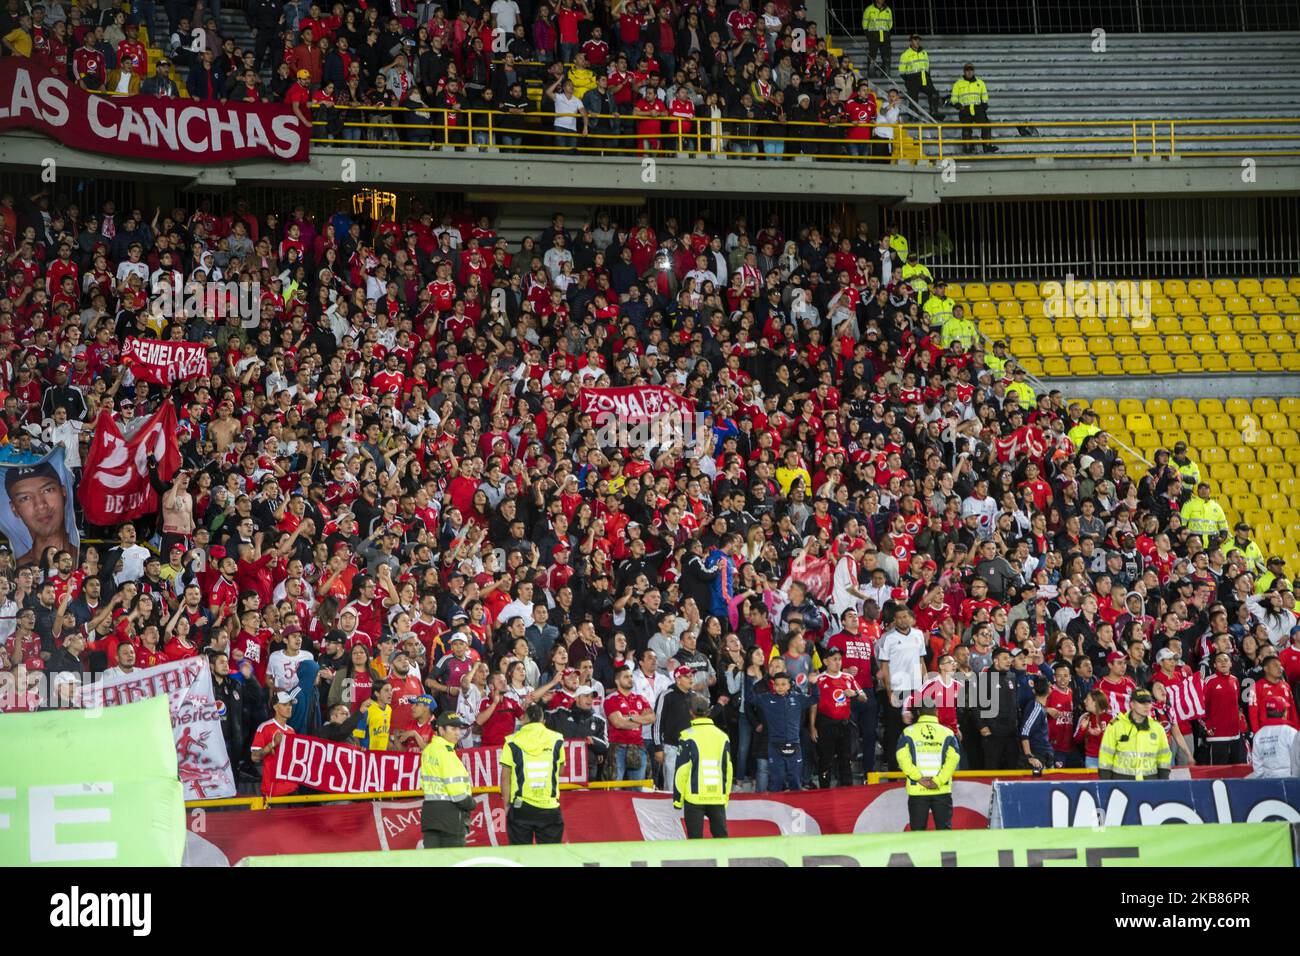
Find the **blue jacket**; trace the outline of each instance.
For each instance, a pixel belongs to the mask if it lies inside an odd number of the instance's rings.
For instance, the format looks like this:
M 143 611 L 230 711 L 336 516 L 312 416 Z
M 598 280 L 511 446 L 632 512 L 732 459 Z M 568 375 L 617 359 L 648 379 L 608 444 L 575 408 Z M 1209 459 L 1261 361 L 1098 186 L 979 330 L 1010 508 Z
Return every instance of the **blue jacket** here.
M 735 594 L 735 584 L 736 570 L 730 559 L 719 549 L 715 548 L 710 552 L 705 561 L 705 567 L 709 570 L 718 569 L 719 573 L 711 585 L 712 601 L 709 613 L 720 618 L 725 622 L 729 619 L 730 602 Z
M 749 705 L 751 711 L 766 730 L 770 744 L 799 743 L 801 729 L 806 712 L 818 702 L 818 688 L 814 685 L 810 694 L 806 695 L 793 690 L 783 696 L 770 692 L 755 694 L 751 699 Z
M 1048 718 L 1045 709 L 1035 700 L 1031 700 L 1029 707 L 1022 712 L 1020 739 L 1029 741 L 1031 753 L 1036 756 L 1051 755 L 1052 751 L 1049 736 Z

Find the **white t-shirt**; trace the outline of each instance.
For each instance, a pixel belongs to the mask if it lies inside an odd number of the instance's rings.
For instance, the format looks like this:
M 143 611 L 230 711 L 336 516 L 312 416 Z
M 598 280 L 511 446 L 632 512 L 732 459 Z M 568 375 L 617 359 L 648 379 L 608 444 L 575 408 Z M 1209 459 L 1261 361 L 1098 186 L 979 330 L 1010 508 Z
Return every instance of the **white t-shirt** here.
M 883 635 L 877 647 L 877 660 L 889 663 L 890 686 L 894 699 L 919 689 L 923 683 L 922 657 L 925 652 L 925 637 L 919 629 L 912 628 L 906 634 L 893 629 Z
M 298 688 L 299 684 L 298 669 L 301 663 L 315 659 L 311 653 L 300 650 L 297 655 L 291 656 L 281 650 L 271 654 L 268 660 L 267 673 L 272 680 L 276 688 L 287 691 L 292 691 Z
M 494 0 L 490 7 L 490 11 L 495 19 L 496 26 L 504 31 L 507 37 L 512 35 L 520 14 L 519 5 L 513 0 Z
M 830 608 L 837 615 L 842 615 L 847 609 L 861 610 L 860 599 L 852 595 L 848 589 L 859 589 L 858 572 L 858 564 L 851 555 L 845 554 L 836 564 L 833 577 L 833 589 L 830 601 Z
M 573 115 L 557 115 L 555 119 L 555 128 L 577 132 L 578 120 L 583 108 L 581 100 L 568 95 L 562 91 L 556 91 L 555 96 L 555 114 L 575 114 Z

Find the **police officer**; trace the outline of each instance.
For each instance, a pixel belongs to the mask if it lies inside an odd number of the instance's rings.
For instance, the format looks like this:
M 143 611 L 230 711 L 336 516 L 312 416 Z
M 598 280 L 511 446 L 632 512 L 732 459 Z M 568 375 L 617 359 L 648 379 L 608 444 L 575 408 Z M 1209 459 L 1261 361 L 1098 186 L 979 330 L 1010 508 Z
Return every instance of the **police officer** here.
M 679 749 L 673 788 L 674 807 L 684 809 L 684 820 L 688 839 L 703 839 L 703 824 L 707 817 L 712 838 L 728 837 L 726 814 L 734 776 L 729 737 L 711 720 L 712 705 L 706 696 L 695 694 L 690 701 L 691 723 L 679 736 Z
M 437 718 L 436 734 L 421 753 L 421 783 L 424 794 L 422 814 L 424 848 L 465 847 L 469 818 L 475 806 L 471 791 L 469 774 L 455 750 L 467 725 L 457 713 L 444 713 Z
M 936 831 L 952 829 L 952 780 L 961 758 L 960 745 L 954 732 L 938 721 L 936 707 L 923 705 L 917 709 L 920 715 L 916 721 L 905 728 L 900 736 L 896 756 L 897 765 L 906 776 L 910 829 L 914 832 L 926 830 L 932 814 Z
M 500 759 L 500 786 L 503 802 L 507 807 L 507 835 L 510 845 L 557 844 L 561 842 L 564 826 L 559 804 L 559 777 L 566 760 L 563 736 L 545 726 L 543 706 L 535 703 L 526 707 L 524 724 L 505 740 Z
M 933 283 L 931 294 L 927 297 L 922 310 L 931 331 L 938 331 L 951 316 L 956 303 L 954 299 L 947 294 L 945 279 L 938 279 Z
M 973 64 L 967 62 L 963 69 L 963 77 L 954 84 L 950 100 L 957 108 L 963 124 L 962 131 L 962 154 L 969 154 L 974 152 L 971 142 L 974 123 L 987 124 L 988 93 L 984 81 L 976 76 Z M 984 153 L 995 153 L 998 149 L 992 142 L 992 128 L 986 125 L 981 129 Z
M 921 262 L 909 259 L 902 268 L 902 281 L 910 286 L 916 294 L 917 303 L 923 306 L 933 277 L 927 266 Z
M 1169 779 L 1172 759 L 1167 737 L 1163 727 L 1149 716 L 1155 699 L 1148 689 L 1139 689 L 1130 696 L 1130 709 L 1109 724 L 1100 744 L 1098 760 L 1098 778 L 1104 780 L 1124 780 Z
M 1228 526 L 1226 516 L 1220 504 L 1211 497 L 1211 489 L 1209 483 L 1201 482 L 1196 487 L 1196 495 L 1183 504 L 1180 510 L 1180 515 L 1189 532 L 1201 536 L 1203 544 L 1208 548 L 1214 535 L 1227 536 Z
M 873 4 L 865 8 L 862 19 L 862 27 L 867 36 L 868 49 L 867 60 L 868 73 L 874 70 L 887 77 L 892 62 L 891 43 L 891 35 L 894 24 L 893 12 L 885 0 L 874 0 Z
M 942 98 L 934 85 L 930 75 L 930 64 L 928 51 L 923 48 L 920 35 L 911 34 L 909 45 L 900 56 L 899 71 L 902 74 L 909 98 L 919 105 L 920 95 L 923 91 L 928 99 L 930 113 L 935 121 L 942 121 Z

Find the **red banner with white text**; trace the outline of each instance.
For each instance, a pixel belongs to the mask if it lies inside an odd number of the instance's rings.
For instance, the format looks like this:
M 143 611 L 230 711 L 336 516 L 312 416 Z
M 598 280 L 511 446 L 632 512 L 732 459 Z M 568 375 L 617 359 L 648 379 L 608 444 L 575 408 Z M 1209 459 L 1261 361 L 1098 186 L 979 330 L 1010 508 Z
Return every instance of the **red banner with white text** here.
M 185 866 L 228 866 L 252 855 L 415 849 L 421 847 L 421 800 L 402 800 L 343 806 L 274 808 L 267 811 L 191 812 Z M 728 807 L 728 829 L 732 837 L 905 832 L 908 828 L 906 791 L 900 781 L 875 785 L 793 793 L 735 794 Z M 686 839 L 680 811 L 673 809 L 669 794 L 580 790 L 561 793 L 561 807 L 565 821 L 564 843 Z M 954 787 L 954 828 L 986 829 L 994 777 L 958 779 Z M 504 810 L 496 793 L 476 796 L 477 807 L 471 817 L 467 847 L 489 847 L 507 844 Z M 1244 777 L 1250 766 L 1176 768 L 1173 775 L 1192 779 Z M 1095 779 L 1093 771 L 1080 771 L 1067 779 Z M 1062 774 L 1044 778 L 1016 777 L 1025 781 L 1061 780 Z
M 0 131 L 30 128 L 76 149 L 175 164 L 228 164 L 236 161 L 261 159 L 306 163 L 309 151 L 310 127 L 297 118 L 290 106 L 282 103 L 220 103 L 148 96 L 112 97 L 88 93 L 63 79 L 18 58 L 0 59 Z
M 290 735 L 279 749 L 275 769 L 277 780 L 328 793 L 387 793 L 420 791 L 419 769 L 420 754 L 405 752 L 374 752 L 302 735 Z M 472 788 L 499 787 L 499 747 L 463 748 L 458 754 L 468 770 Z M 561 783 L 586 784 L 589 778 L 588 750 L 585 741 L 571 740 L 566 742 L 566 767 L 560 778 Z
M 90 449 L 86 457 L 78 494 L 87 521 L 92 524 L 107 526 L 155 513 L 159 506 L 158 496 L 151 483 L 149 457 L 156 460 L 156 473 L 161 481 L 170 482 L 181 465 L 175 411 L 170 403 L 165 403 L 129 439 L 125 438 L 111 413 L 105 408 L 98 416 Z
M 664 386 L 639 386 L 600 388 L 581 388 L 579 395 L 580 411 L 596 415 L 614 414 L 624 419 L 649 419 L 671 412 L 694 414 L 694 404 Z
M 168 342 L 130 337 L 126 341 L 122 359 L 129 367 L 135 379 L 162 385 L 166 385 L 194 378 L 207 377 L 210 373 L 206 347 L 201 344 L 185 342 Z

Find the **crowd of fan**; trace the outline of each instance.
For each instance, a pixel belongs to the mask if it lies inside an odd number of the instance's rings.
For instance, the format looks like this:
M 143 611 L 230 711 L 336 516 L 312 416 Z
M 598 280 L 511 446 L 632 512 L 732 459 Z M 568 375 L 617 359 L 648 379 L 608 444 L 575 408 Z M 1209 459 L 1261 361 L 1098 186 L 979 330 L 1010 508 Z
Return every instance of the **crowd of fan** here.
M 974 768 L 1020 764 L 1018 717 L 1050 679 L 1054 762 L 1082 763 L 1108 712 L 1121 710 L 1135 685 L 1177 685 L 1195 668 L 1207 716 L 1183 719 L 1185 760 L 1215 758 L 1211 744 L 1296 715 L 1287 684 L 1300 678 L 1300 632 L 1284 567 L 1260 554 L 1245 529 L 1188 521 L 1198 472 L 1182 447 L 1134 476 L 1089 411 L 1033 387 L 998 347 L 990 351 L 898 232 L 826 223 L 614 219 L 553 225 L 516 246 L 495 235 L 491 217 L 462 210 L 433 213 L 411 198 L 397 221 L 252 209 L 240 198 L 227 209 L 89 209 L 43 194 L 0 198 L 0 332 L 4 438 L 26 456 L 63 444 L 68 468 L 78 474 L 96 415 L 107 408 L 128 432 L 166 401 L 175 404 L 183 470 L 160 490 L 160 514 L 120 528 L 88 528 L 81 555 L 51 550 L 22 567 L 0 552 L 0 644 L 7 711 L 54 705 L 39 677 L 122 672 L 206 653 L 211 662 L 229 750 L 242 768 L 271 694 L 292 693 L 295 730 L 381 748 L 419 748 L 439 711 L 459 710 L 475 725 L 465 743 L 499 744 L 529 702 L 542 700 L 569 736 L 589 739 L 605 776 L 635 779 L 671 759 L 690 695 L 707 692 L 735 742 L 739 777 L 763 787 L 773 744 L 801 746 L 803 783 L 843 784 L 891 757 L 911 693 L 935 694 Z M 694 442 L 616 447 L 578 402 L 581 386 L 665 386 L 704 416 Z M 163 388 L 135 380 L 119 356 L 128 334 L 205 343 L 212 375 Z M 257 282 L 260 315 L 166 317 L 146 290 Z M 951 697 L 953 683 L 984 674 L 1004 705 L 987 712 Z M 1218 676 L 1231 684 L 1232 728 L 1213 715 L 1204 687 Z M 791 725 L 769 692 L 807 695 Z
M 88 90 L 240 102 L 287 102 L 326 139 L 396 141 L 410 145 L 572 148 L 578 144 L 602 150 L 725 152 L 730 154 L 889 156 L 904 104 L 895 91 L 880 99 L 848 56 L 833 55 L 801 3 L 705 0 L 698 4 L 629 0 L 609 5 L 591 0 L 461 2 L 454 4 L 395 2 L 392 10 L 324 2 L 252 0 L 246 14 L 255 38 L 251 50 L 222 35 L 222 19 L 199 3 L 165 2 L 169 37 L 148 37 L 157 4 L 140 0 L 131 12 L 95 3 L 13 0 L 0 15 L 0 40 L 5 54 L 29 57 Z M 145 40 L 166 53 L 151 74 Z M 541 88 L 540 107 L 529 95 L 529 83 Z

